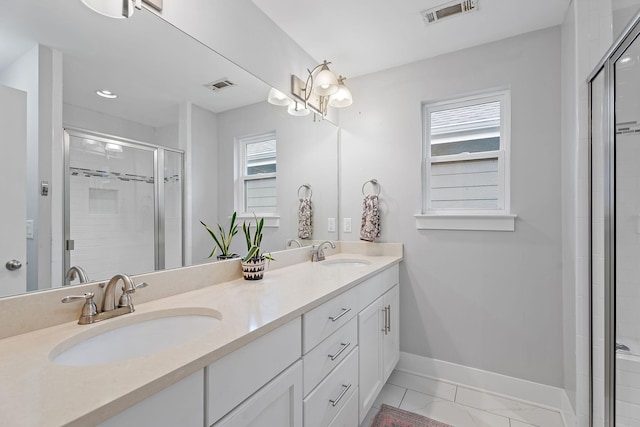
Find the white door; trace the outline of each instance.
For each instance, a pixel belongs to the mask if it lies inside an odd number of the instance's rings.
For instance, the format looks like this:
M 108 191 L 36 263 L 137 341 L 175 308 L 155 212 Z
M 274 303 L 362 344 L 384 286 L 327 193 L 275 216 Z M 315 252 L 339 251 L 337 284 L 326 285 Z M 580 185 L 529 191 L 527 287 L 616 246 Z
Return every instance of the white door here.
M 379 297 L 378 299 L 358 314 L 358 319 L 359 327 L 358 334 L 359 356 L 359 421 L 361 424 L 383 386 L 383 327 L 383 297 Z
M 384 335 L 384 347 L 383 351 L 384 371 L 383 381 L 386 382 L 399 360 L 399 286 L 397 284 L 385 294 L 383 304 L 387 311 L 387 319 L 386 332 Z
M 0 193 L 3 207 L 0 211 L 0 234 L 1 238 L 0 251 L 0 296 L 26 292 L 26 254 L 26 125 L 26 93 L 21 91 L 0 85 L 0 145 L 2 154 L 0 156 Z

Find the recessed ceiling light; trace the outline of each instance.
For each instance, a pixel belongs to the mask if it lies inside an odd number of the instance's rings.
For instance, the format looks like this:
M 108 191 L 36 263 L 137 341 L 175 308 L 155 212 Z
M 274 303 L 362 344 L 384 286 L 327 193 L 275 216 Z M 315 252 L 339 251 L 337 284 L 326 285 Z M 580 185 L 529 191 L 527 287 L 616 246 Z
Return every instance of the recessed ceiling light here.
M 110 99 L 114 99 L 117 98 L 117 94 L 114 93 L 108 90 L 100 90 L 96 91 L 96 94 L 102 97 Z

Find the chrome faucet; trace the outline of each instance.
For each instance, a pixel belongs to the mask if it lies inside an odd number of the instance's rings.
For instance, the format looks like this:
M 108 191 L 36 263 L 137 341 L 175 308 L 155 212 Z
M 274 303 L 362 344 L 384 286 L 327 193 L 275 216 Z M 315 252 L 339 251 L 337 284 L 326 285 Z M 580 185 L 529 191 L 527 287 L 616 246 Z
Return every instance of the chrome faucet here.
M 302 245 L 300 241 L 296 239 L 288 239 L 286 243 L 286 248 L 294 246 L 292 245 L 294 244 L 298 246 L 296 247 L 302 247 Z
M 335 243 L 332 241 L 328 240 L 323 242 L 316 246 L 316 245 L 312 246 L 311 253 L 312 253 L 312 257 L 311 261 L 316 262 L 325 260 L 325 256 L 323 248 L 327 244 L 331 246 L 332 250 L 336 248 Z
M 90 281 L 89 277 L 84 270 L 79 266 L 73 266 L 68 269 L 65 275 L 65 279 L 70 282 L 78 278 L 79 283 L 85 283 Z
M 134 312 L 135 310 L 131 296 L 137 289 L 148 286 L 148 284 L 143 282 L 138 285 L 127 275 L 123 274 L 116 274 L 105 284 L 101 282 L 100 287 L 105 287 L 105 289 L 101 312 L 98 312 L 94 299 L 94 292 L 88 292 L 81 296 L 68 296 L 62 299 L 62 303 L 68 303 L 74 301 L 81 300 L 85 301 L 78 323 L 81 324 L 90 324 L 129 313 Z M 123 283 L 122 292 L 116 307 L 116 301 L 115 288 L 120 279 Z

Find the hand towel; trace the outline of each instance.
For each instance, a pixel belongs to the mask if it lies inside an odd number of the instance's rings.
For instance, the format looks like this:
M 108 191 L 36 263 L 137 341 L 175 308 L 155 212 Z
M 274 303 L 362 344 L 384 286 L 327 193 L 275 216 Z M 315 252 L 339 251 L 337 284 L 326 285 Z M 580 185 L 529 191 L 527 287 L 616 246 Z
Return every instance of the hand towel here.
M 300 198 L 300 203 L 298 213 L 298 237 L 302 239 L 310 239 L 312 235 L 312 219 L 313 215 L 311 199 L 307 197 L 303 198 Z
M 378 202 L 379 202 L 378 195 L 373 194 L 364 196 L 363 204 L 363 208 L 360 235 L 360 240 L 372 242 L 377 238 L 380 237 L 380 216 Z

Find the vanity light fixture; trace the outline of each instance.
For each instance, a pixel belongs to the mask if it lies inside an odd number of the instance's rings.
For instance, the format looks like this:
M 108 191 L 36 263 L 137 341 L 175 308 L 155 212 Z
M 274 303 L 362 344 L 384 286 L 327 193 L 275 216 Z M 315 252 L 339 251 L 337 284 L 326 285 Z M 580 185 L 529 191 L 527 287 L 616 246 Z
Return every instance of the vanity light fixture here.
M 292 74 L 291 88 L 291 92 L 294 97 L 304 104 L 305 109 L 310 109 L 324 117 L 326 116 L 329 106 L 340 108 L 348 106 L 352 104 L 353 100 L 351 93 L 344 83 L 345 77 L 341 76 L 338 79 L 329 68 L 331 62 L 325 61 L 311 70 L 307 70 L 309 74 L 305 82 L 298 77 Z
M 268 102 L 273 105 L 280 106 L 287 106 L 291 104 L 292 100 L 284 94 L 276 89 L 275 88 L 271 88 L 268 95 Z
M 102 15 L 113 18 L 118 18 L 118 19 L 131 17 L 135 9 L 133 8 L 142 9 L 141 0 L 81 0 L 84 4 L 92 10 Z
M 290 115 L 297 116 L 306 116 L 310 114 L 310 110 L 304 106 L 305 105 L 296 101 L 292 101 L 289 105 L 287 110 Z
M 104 98 L 113 99 L 117 98 L 118 95 L 108 90 L 100 90 L 96 91 L 96 94 Z
M 334 94 L 330 96 L 329 101 L 329 105 L 337 108 L 341 108 L 349 106 L 353 103 L 353 100 L 351 92 L 344 83 L 345 77 L 341 76 L 338 79 L 338 91 Z

